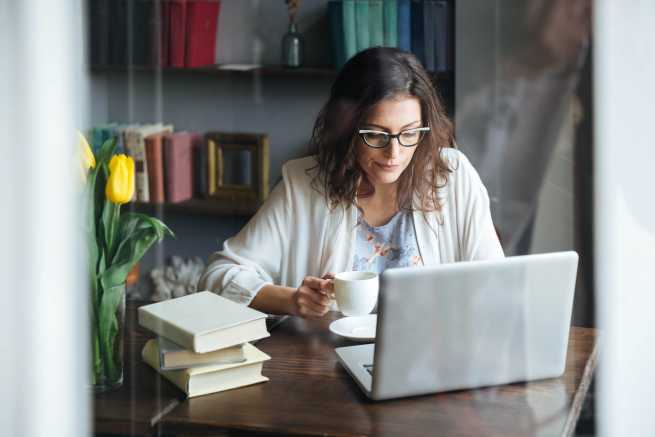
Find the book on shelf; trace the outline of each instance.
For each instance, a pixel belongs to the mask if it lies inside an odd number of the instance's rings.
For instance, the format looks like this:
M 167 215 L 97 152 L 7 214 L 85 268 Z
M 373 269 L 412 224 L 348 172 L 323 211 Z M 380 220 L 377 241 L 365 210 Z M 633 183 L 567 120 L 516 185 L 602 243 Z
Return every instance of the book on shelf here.
M 435 24 L 436 8 L 436 0 L 424 0 L 423 5 L 423 35 L 424 41 L 423 45 L 424 51 L 424 67 L 429 71 L 435 71 L 435 56 L 436 48 L 435 46 L 437 29 Z
M 435 71 L 444 72 L 452 69 L 452 55 L 451 44 L 453 36 L 451 24 L 451 7 L 448 1 L 438 0 L 435 5 L 434 26 L 436 30 L 435 40 Z
M 186 26 L 187 20 L 186 15 L 187 11 L 186 6 L 186 0 L 170 0 L 168 5 L 169 21 L 169 65 L 173 67 L 184 67 L 185 61 L 186 31 Z
M 197 353 L 204 353 L 253 341 L 270 336 L 265 326 L 266 314 L 227 299 L 209 291 L 203 291 L 181 297 L 140 307 L 138 311 L 139 324 L 159 335 L 165 337 L 183 347 Z
M 384 46 L 389 47 L 398 47 L 398 16 L 397 18 L 398 6 L 396 0 L 384 0 L 383 7 L 383 15 L 384 27 L 383 32 L 384 42 Z
M 159 336 L 157 340 L 157 344 L 159 353 L 159 370 L 175 370 L 183 368 L 190 368 L 218 364 L 231 364 L 242 363 L 246 361 L 243 345 L 238 345 L 210 352 L 202 353 L 196 353 L 185 348 L 164 337 Z
M 244 356 L 246 361 L 239 363 L 210 365 L 178 370 L 160 370 L 159 365 L 159 357 L 158 344 L 156 340 L 152 339 L 146 343 L 142 352 L 142 358 L 146 363 L 187 394 L 188 398 L 242 387 L 268 381 L 268 378 L 262 375 L 263 363 L 271 358 L 268 355 L 249 344 L 244 344 Z
M 218 22 L 220 10 L 220 0 L 187 0 L 186 11 L 186 36 L 185 59 L 185 67 L 192 68 L 215 64 L 216 43 Z
M 134 200 L 145 202 L 150 202 L 150 193 L 148 175 L 147 160 L 145 142 L 145 137 L 158 133 L 167 133 L 173 131 L 173 125 L 156 124 L 142 125 L 137 127 L 127 128 L 124 133 L 125 137 L 125 150 L 133 157 L 135 164 L 135 175 L 134 173 L 135 189 Z
M 424 23 L 424 2 L 421 0 L 411 0 L 411 9 L 410 13 L 411 17 L 411 50 L 421 63 L 425 66 L 425 54 Z
M 208 194 L 208 176 L 207 149 L 201 137 L 198 141 L 194 141 L 192 145 L 193 173 L 193 196 L 197 198 L 205 198 Z
M 397 0 L 397 22 L 398 44 L 398 48 L 405 51 L 411 51 L 411 0 Z
M 384 19 L 383 4 L 382 0 L 369 0 L 369 47 L 382 46 L 384 45 Z
M 356 25 L 355 0 L 343 0 L 342 7 L 342 12 L 344 47 L 344 63 L 358 52 Z
M 163 141 L 162 133 L 156 133 L 145 138 L 146 157 L 148 173 L 149 189 L 149 201 L 153 203 L 163 203 L 166 201 L 164 184 L 165 176 L 164 170 Z
M 191 132 L 184 131 L 168 134 L 163 137 L 164 172 L 165 178 L 165 193 L 166 200 L 170 203 L 177 203 L 185 201 L 193 197 L 193 143 L 199 141 L 200 135 Z
M 368 0 L 355 0 L 355 21 L 356 43 L 357 43 L 356 50 L 358 52 L 370 47 L 369 15 L 369 4 Z
M 332 64 L 338 69 L 342 67 L 346 60 L 345 55 L 343 21 L 343 2 L 336 0 L 332 0 L 328 2 L 328 17 L 330 34 L 331 54 Z

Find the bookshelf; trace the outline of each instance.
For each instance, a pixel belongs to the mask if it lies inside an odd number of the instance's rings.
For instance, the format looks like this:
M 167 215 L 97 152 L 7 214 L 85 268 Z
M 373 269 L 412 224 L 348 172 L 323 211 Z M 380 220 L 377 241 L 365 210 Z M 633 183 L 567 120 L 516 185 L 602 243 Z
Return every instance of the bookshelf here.
M 240 203 L 232 201 L 227 201 L 210 199 L 194 198 L 183 202 L 175 203 L 154 203 L 134 202 L 130 203 L 130 208 L 137 212 L 157 214 L 159 212 L 166 214 L 170 213 L 175 214 L 222 216 L 231 216 L 250 217 L 254 215 L 260 205 L 258 204 Z
M 219 77 L 242 76 L 258 76 L 256 75 L 275 77 L 275 76 L 288 77 L 322 77 L 328 79 L 335 79 L 338 71 L 330 67 L 309 67 L 291 68 L 278 65 L 264 65 L 254 68 L 246 70 L 223 68 L 225 66 L 219 64 L 209 66 L 194 68 L 182 68 L 166 67 L 162 68 L 151 66 L 127 66 L 93 65 L 89 67 L 92 74 L 125 74 L 129 72 L 142 73 L 149 73 L 153 74 L 161 72 L 162 75 L 171 76 L 179 76 L 194 75 Z M 438 82 L 450 80 L 454 74 L 450 71 L 444 72 L 430 72 L 431 77 Z

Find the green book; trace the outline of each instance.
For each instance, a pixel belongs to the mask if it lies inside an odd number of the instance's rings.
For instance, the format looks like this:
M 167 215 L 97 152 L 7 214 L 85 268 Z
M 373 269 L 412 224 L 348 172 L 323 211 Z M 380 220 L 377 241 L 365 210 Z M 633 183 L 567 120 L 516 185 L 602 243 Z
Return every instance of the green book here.
M 357 42 L 356 51 L 358 52 L 370 47 L 369 20 L 369 4 L 368 0 L 355 0 L 355 19 L 356 41 Z
M 369 0 L 369 47 L 384 46 L 384 25 L 383 2 L 382 0 Z
M 397 0 L 384 0 L 384 9 L 383 13 L 384 17 L 384 45 L 388 47 L 398 47 L 398 30 L 397 7 Z
M 345 62 L 357 53 L 356 21 L 355 14 L 355 0 L 343 0 L 342 9 L 342 19 L 344 47 L 344 54 Z
M 341 1 L 335 0 L 330 0 L 328 3 L 328 17 L 330 34 L 331 46 L 332 61 L 335 68 L 340 69 L 345 62 L 344 45 L 343 16 L 342 8 L 343 4 Z

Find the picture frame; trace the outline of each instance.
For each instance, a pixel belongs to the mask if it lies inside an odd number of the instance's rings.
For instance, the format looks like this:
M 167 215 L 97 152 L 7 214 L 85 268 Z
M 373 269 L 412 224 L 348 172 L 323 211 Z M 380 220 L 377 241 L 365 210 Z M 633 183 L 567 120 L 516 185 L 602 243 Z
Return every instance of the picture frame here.
M 213 131 L 205 134 L 205 143 L 207 148 L 208 194 L 210 198 L 232 203 L 232 206 L 245 209 L 259 207 L 269 195 L 269 143 L 267 134 L 255 133 L 230 133 Z

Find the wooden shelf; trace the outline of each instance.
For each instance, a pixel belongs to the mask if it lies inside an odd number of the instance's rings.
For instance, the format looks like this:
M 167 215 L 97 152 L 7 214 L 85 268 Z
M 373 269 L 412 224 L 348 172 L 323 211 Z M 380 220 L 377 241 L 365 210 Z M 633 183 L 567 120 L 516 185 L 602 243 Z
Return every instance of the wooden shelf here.
M 170 67 L 158 68 L 150 66 L 105 66 L 95 65 L 90 67 L 91 72 L 96 74 L 109 73 L 125 73 L 129 72 L 142 73 L 153 73 L 160 72 L 164 75 L 168 76 L 181 75 L 232 76 L 289 76 L 296 77 L 300 76 L 309 77 L 321 77 L 333 79 L 337 76 L 338 71 L 329 66 L 291 68 L 278 65 L 265 65 L 249 70 L 242 70 L 220 69 L 220 64 L 210 66 L 195 68 L 180 68 Z M 439 80 L 446 80 L 452 78 L 452 72 L 430 72 L 431 76 Z
M 253 69 L 245 70 L 221 69 L 219 64 L 210 66 L 194 68 L 180 68 L 170 67 L 158 68 L 150 66 L 91 66 L 90 68 L 92 73 L 125 73 L 129 72 L 148 73 L 153 73 L 160 72 L 164 75 L 185 75 L 236 76 L 254 76 L 258 75 L 269 76 L 299 76 L 322 77 L 332 78 L 336 77 L 337 71 L 330 67 L 308 67 L 292 68 L 276 65 L 261 66 Z
M 239 204 L 239 202 L 229 202 L 210 199 L 191 199 L 186 201 L 178 203 L 165 203 L 161 204 L 155 203 L 134 202 L 129 204 L 131 209 L 138 212 L 156 213 L 159 212 L 166 214 L 170 213 L 179 214 L 202 215 L 231 216 L 238 216 L 249 217 L 255 214 L 260 205 L 244 204 Z

